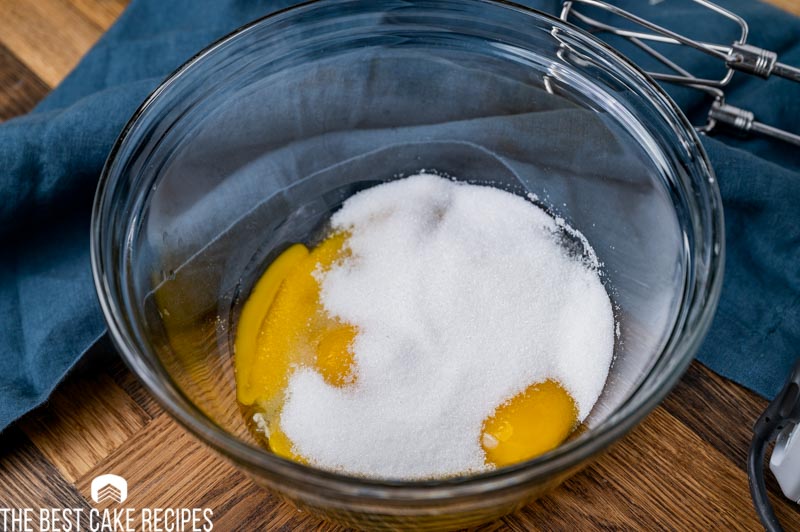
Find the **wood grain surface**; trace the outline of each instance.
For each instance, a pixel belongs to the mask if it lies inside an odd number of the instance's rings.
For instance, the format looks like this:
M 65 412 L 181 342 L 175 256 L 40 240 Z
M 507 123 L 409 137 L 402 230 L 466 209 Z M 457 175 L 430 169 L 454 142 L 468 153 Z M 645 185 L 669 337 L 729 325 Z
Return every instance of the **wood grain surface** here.
M 299 511 L 257 487 L 239 471 L 182 429 L 155 403 L 108 345 L 100 345 L 80 364 L 45 405 L 0 435 L 0 507 L 91 507 L 90 482 L 96 475 L 113 471 L 127 478 L 131 488 L 129 504 L 138 507 L 211 507 L 216 530 L 338 529 Z M 760 530 L 760 526 L 751 504 L 744 464 L 754 421 L 766 405 L 766 401 L 695 363 L 670 396 L 642 424 L 587 469 L 571 479 L 552 494 L 529 505 L 516 515 L 485 526 L 482 530 L 572 530 L 595 529 L 649 530 Z M 126 0 L 0 0 L 0 122 L 28 111 L 75 66 L 84 53 L 124 10 Z M 778 516 L 788 530 L 800 530 L 800 508 L 779 497 L 774 480 L 769 482 Z M 800 14 L 800 0 L 771 0 L 784 9 Z

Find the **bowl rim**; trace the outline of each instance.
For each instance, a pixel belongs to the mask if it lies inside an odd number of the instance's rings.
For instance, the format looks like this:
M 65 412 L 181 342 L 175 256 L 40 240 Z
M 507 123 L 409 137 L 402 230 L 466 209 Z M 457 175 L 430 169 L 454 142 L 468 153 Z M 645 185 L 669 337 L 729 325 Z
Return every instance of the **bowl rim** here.
M 724 224 L 721 197 L 711 164 L 697 133 L 677 105 L 651 77 L 621 53 L 582 29 L 547 13 L 507 0 L 459 0 L 465 3 L 514 10 L 577 36 L 624 67 L 660 107 L 671 116 L 689 138 L 698 155 L 695 164 L 703 168 L 711 201 L 710 220 L 711 241 L 715 249 L 707 268 L 708 277 L 700 311 L 693 323 L 694 328 L 683 332 L 673 345 L 664 347 L 652 371 L 662 364 L 665 350 L 672 348 L 666 375 L 632 410 L 612 422 L 608 421 L 625 409 L 648 379 L 644 379 L 600 426 L 592 429 L 592 438 L 569 442 L 539 457 L 517 464 L 478 474 L 431 480 L 398 480 L 365 478 L 318 469 L 282 458 L 233 437 L 204 414 L 177 386 L 167 375 L 158 375 L 158 368 L 150 365 L 140 353 L 126 328 L 125 316 L 108 281 L 103 252 L 103 207 L 113 183 L 112 167 L 134 126 L 166 89 L 199 61 L 239 35 L 269 21 L 310 8 L 340 4 L 352 4 L 354 0 L 308 0 L 273 12 L 243 25 L 200 50 L 164 79 L 137 108 L 116 139 L 103 167 L 94 198 L 91 223 L 90 256 L 94 282 L 100 305 L 113 343 L 125 362 L 164 409 L 193 435 L 236 463 L 279 478 L 281 482 L 310 486 L 342 496 L 377 499 L 384 501 L 453 500 L 519 485 L 576 468 L 592 456 L 605 449 L 629 432 L 661 402 L 685 372 L 709 329 L 721 292 L 725 253 Z M 432 0 L 425 4 L 449 3 Z M 362 4 L 368 11 L 371 3 Z M 170 386 L 164 387 L 165 378 Z

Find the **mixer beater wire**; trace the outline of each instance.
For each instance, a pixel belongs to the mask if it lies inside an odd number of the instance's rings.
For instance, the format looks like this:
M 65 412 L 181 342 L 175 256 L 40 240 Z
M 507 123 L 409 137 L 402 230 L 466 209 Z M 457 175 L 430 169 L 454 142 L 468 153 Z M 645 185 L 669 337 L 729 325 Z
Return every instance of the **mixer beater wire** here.
M 780 62 L 776 53 L 747 43 L 749 28 L 747 22 L 740 16 L 708 0 L 690 0 L 695 3 L 735 23 L 738 27 L 738 38 L 729 45 L 705 42 L 671 30 L 614 5 L 600 0 L 565 0 L 562 6 L 561 19 L 568 22 L 576 22 L 594 33 L 609 33 L 628 40 L 667 68 L 669 73 L 650 71 L 649 75 L 659 81 L 681 85 L 705 92 L 713 99 L 708 112 L 707 123 L 696 128 L 699 132 L 710 133 L 720 126 L 724 126 L 744 134 L 757 133 L 800 146 L 800 135 L 759 122 L 751 111 L 726 103 L 723 89 L 729 84 L 736 71 L 766 79 L 775 76 L 800 83 L 800 69 Z M 652 46 L 657 44 L 689 47 L 710 56 L 724 65 L 724 74 L 717 79 L 696 76 Z M 586 14 L 581 8 L 602 10 L 623 21 L 627 21 L 637 29 L 628 28 L 598 20 Z

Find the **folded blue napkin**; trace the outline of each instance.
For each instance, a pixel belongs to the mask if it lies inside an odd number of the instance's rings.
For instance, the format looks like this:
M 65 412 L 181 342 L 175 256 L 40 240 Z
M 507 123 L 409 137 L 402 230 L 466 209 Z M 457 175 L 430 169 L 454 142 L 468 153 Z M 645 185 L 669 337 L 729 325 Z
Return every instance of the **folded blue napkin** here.
M 101 168 L 116 136 L 141 101 L 170 72 L 204 46 L 246 22 L 294 3 L 290 1 L 194 0 L 134 0 L 122 16 L 57 89 L 30 114 L 0 125 L 0 317 L 0 430 L 43 401 L 85 351 L 106 332 L 95 294 L 89 265 L 89 225 L 91 201 Z M 797 354 L 795 348 L 800 340 L 800 149 L 766 139 L 748 140 L 722 136 L 703 140 L 716 171 L 724 199 L 728 245 L 725 285 L 717 317 L 698 358 L 710 368 L 768 397 L 776 393 Z M 728 92 L 730 102 L 753 110 L 762 121 L 795 131 L 800 131 L 800 85 L 780 80 L 761 81 L 738 74 Z M 786 63 L 800 65 L 800 21 L 769 6 L 748 0 L 728 0 L 721 3 L 749 20 L 754 43 L 777 51 Z M 638 0 L 628 0 L 621 5 L 648 11 L 653 20 L 713 39 L 732 40 L 729 26 L 708 23 L 701 8 L 685 0 L 667 0 L 646 5 Z M 705 121 L 702 94 L 675 88 L 671 93 L 696 124 Z M 560 1 L 530 0 L 522 3 L 553 14 L 559 13 Z M 686 57 L 700 68 L 710 68 L 702 59 Z

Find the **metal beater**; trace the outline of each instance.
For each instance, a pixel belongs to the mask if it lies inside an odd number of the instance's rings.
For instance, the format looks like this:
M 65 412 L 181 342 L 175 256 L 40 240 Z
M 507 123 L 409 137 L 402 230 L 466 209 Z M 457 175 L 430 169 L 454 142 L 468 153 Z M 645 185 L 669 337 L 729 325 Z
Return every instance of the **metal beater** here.
M 626 39 L 665 66 L 670 72 L 648 72 L 655 80 L 681 85 L 705 92 L 711 99 L 707 123 L 695 128 L 700 132 L 711 133 L 721 125 L 744 134 L 757 133 L 800 146 L 800 135 L 759 122 L 751 111 L 726 103 L 724 89 L 730 82 L 736 71 L 766 79 L 772 76 L 777 76 L 800 83 L 800 69 L 780 62 L 776 53 L 747 43 L 749 28 L 747 22 L 740 16 L 708 0 L 691 0 L 710 11 L 735 23 L 739 29 L 739 36 L 732 44 L 716 44 L 693 39 L 645 19 L 631 12 L 600 0 L 568 0 L 563 2 L 561 20 L 577 23 L 595 34 L 609 33 Z M 725 68 L 723 76 L 717 79 L 704 78 L 696 76 L 652 46 L 656 43 L 665 45 L 688 46 L 721 62 Z M 628 21 L 636 30 L 597 20 L 585 12 L 594 9 L 602 10 L 618 18 L 621 22 Z

